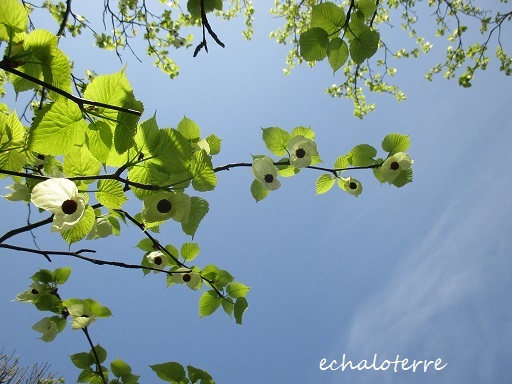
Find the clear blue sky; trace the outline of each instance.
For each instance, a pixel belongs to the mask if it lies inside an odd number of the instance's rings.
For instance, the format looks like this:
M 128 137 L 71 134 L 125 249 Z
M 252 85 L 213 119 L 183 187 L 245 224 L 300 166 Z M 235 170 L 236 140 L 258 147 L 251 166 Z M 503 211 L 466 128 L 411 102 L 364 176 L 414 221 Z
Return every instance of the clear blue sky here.
M 57 256 L 50 265 L 42 256 L 1 251 L 0 288 L 0 346 L 7 352 L 15 350 L 24 363 L 47 361 L 71 383 L 78 374 L 67 355 L 90 350 L 82 333 L 67 329 L 50 344 L 40 341 L 30 327 L 46 314 L 12 300 L 29 285 L 29 277 L 39 268 L 73 267 L 71 278 L 59 292 L 64 297 L 92 297 L 112 310 L 113 318 L 99 320 L 89 329 L 94 342 L 107 347 L 110 362 L 118 356 L 128 362 L 144 384 L 157 382 L 148 365 L 174 360 L 207 370 L 219 384 L 255 383 L 505 383 L 512 379 L 511 301 L 512 207 L 510 201 L 512 179 L 509 168 L 512 118 L 510 80 L 498 72 L 495 62 L 476 77 L 470 90 L 460 89 L 456 82 L 438 78 L 431 84 L 422 78 L 429 65 L 441 57 L 444 42 L 432 40 L 438 50 L 423 59 L 400 63 L 397 80 L 409 99 L 400 105 L 389 97 L 377 97 L 377 111 L 361 121 L 353 117 L 351 103 L 324 95 L 323 88 L 342 80 L 342 74 L 332 75 L 327 63 L 295 69 L 289 77 L 281 75 L 287 49 L 267 39 L 268 32 L 279 23 L 265 14 L 269 6 L 257 7 L 254 42 L 245 42 L 240 35 L 240 23 L 211 22 L 226 46 L 225 50 L 209 42 L 210 53 L 191 59 L 192 50 L 177 53 L 176 59 L 182 67 L 180 77 L 171 81 L 153 67 L 141 50 L 142 64 L 126 53 L 127 74 L 136 95 L 145 104 L 145 119 L 156 111 L 160 126 L 175 126 L 184 115 L 198 122 L 205 136 L 212 132 L 223 138 L 222 151 L 214 165 L 251 161 L 250 155 L 267 153 L 261 138 L 261 127 L 276 126 L 289 130 L 300 124 L 316 130 L 319 152 L 327 167 L 359 142 L 379 146 L 384 135 L 393 132 L 411 134 L 414 182 L 401 189 L 379 184 L 368 171 L 351 174 L 364 183 L 364 193 L 357 199 L 334 188 L 327 195 L 315 196 L 314 183 L 319 174 L 305 169 L 297 178 L 283 179 L 281 188 L 256 205 L 248 190 L 253 179 L 250 169 L 236 169 L 218 174 L 218 189 L 205 195 L 211 207 L 195 238 L 202 249 L 196 265 L 215 264 L 230 271 L 240 281 L 252 287 L 242 327 L 220 312 L 199 320 L 197 305 L 200 294 L 180 285 L 166 289 L 164 274 L 143 276 L 141 272 L 95 266 Z M 443 360 L 447 368 L 437 372 L 323 372 L 318 368 L 321 358 L 341 360 L 344 353 L 355 362 L 378 355 L 378 359 Z M 98 258 L 138 263 L 143 254 L 134 247 L 143 235 L 125 226 L 121 237 L 73 245 L 71 249 L 96 248 Z M 93 68 L 99 73 L 112 73 L 122 67 L 115 55 L 90 48 L 91 40 L 81 39 L 85 46 L 68 39 L 61 47 L 81 68 Z M 26 206 L 3 203 L 0 233 L 25 224 Z M 66 244 L 46 227 L 35 232 L 41 247 L 66 250 Z M 180 234 L 180 226 L 170 222 L 162 228 L 161 241 L 179 246 L 190 239 Z M 31 238 L 22 235 L 17 244 L 31 245 Z M 127 205 L 136 213 L 137 202 Z

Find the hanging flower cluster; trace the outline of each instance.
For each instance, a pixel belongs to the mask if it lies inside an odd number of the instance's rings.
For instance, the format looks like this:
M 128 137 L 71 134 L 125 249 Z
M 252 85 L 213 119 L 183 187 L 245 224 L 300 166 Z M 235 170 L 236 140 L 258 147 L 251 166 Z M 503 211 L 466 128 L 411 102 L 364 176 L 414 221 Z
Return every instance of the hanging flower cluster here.
M 39 208 L 52 212 L 54 215 L 53 220 L 52 231 L 64 231 L 70 229 L 79 222 L 83 215 L 87 204 L 85 196 L 79 193 L 75 184 L 70 180 L 63 178 L 53 178 L 44 181 L 34 186 L 31 195 L 31 200 L 33 204 Z
M 261 184 L 263 189 L 268 190 L 274 190 L 278 189 L 281 185 L 280 181 L 277 178 L 277 169 L 274 164 L 271 158 L 267 156 L 263 156 L 265 157 L 256 158 L 253 163 L 252 167 L 252 171 L 255 177 Z
M 306 167 L 311 165 L 312 161 L 312 156 L 317 156 L 318 154 L 317 146 L 314 141 L 305 137 L 301 135 L 298 135 L 291 138 L 288 144 L 287 149 L 290 155 L 290 164 L 298 168 Z
M 146 259 L 152 268 L 163 270 L 169 265 L 169 261 L 166 255 L 165 255 L 160 251 L 153 251 L 146 255 Z M 159 273 L 155 269 L 154 273 Z
M 201 276 L 197 273 L 188 268 L 181 267 L 174 270 L 170 278 L 170 282 L 177 284 L 186 284 L 190 288 L 196 290 L 201 282 Z
M 379 175 L 379 179 L 382 183 L 386 182 L 390 184 L 397 178 L 401 171 L 410 169 L 414 161 L 410 157 L 407 153 L 399 152 L 386 159 L 382 165 L 378 170 Z
M 357 180 L 351 177 L 343 178 L 343 177 L 339 180 L 339 184 L 342 189 L 348 193 L 356 197 L 362 193 L 363 189 L 362 184 Z
M 147 226 L 153 226 L 172 218 L 174 220 L 183 223 L 188 221 L 191 204 L 191 199 L 187 194 L 181 193 L 168 192 L 164 191 L 150 196 L 145 199 L 143 204 L 142 217 Z

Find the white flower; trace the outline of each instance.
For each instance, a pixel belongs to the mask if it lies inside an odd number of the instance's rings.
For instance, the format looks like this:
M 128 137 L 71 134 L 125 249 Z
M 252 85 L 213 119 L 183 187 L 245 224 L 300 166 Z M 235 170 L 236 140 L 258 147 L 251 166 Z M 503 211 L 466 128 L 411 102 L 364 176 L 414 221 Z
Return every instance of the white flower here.
M 189 196 L 183 193 L 160 192 L 146 198 L 143 205 L 142 216 L 147 226 L 151 226 L 167 220 L 171 218 L 176 221 L 184 223 L 188 221 L 188 217 L 190 212 L 191 200 Z
M 171 276 L 170 281 L 177 284 L 186 284 L 189 288 L 193 289 L 197 289 L 201 281 L 201 277 L 199 273 L 194 272 L 190 269 L 181 267 L 173 271 Z
M 348 193 L 356 197 L 358 197 L 358 195 L 362 193 L 363 189 L 361 183 L 357 180 L 350 177 L 346 178 L 340 178 L 339 183 L 340 187 Z
M 86 205 L 86 200 L 84 196 L 78 192 L 76 185 L 70 180 L 63 178 L 53 178 L 44 181 L 38 184 L 32 189 L 31 200 L 33 204 L 42 209 L 52 212 L 54 215 L 53 220 L 52 231 L 64 231 L 72 228 L 81 218 L 84 212 Z
M 267 156 L 255 159 L 252 165 L 252 169 L 253 173 L 256 178 L 261 184 L 263 189 L 268 190 L 275 190 L 279 188 L 281 184 L 277 177 L 277 169 L 273 163 L 272 159 Z
M 382 183 L 387 182 L 390 184 L 394 181 L 401 171 L 409 169 L 412 165 L 413 161 L 407 153 L 399 152 L 386 159 L 380 168 L 379 172 L 380 176 L 380 180 Z
M 317 156 L 318 152 L 316 144 L 312 140 L 305 137 L 301 135 L 297 135 L 292 138 L 289 142 L 287 147 L 290 154 L 290 164 L 296 167 L 301 168 L 311 165 L 312 161 L 312 156 Z
M 169 264 L 168 261 L 167 257 L 160 251 L 154 251 L 146 255 L 146 259 L 149 263 L 152 268 L 163 270 Z M 154 273 L 158 273 L 158 271 L 153 271 Z

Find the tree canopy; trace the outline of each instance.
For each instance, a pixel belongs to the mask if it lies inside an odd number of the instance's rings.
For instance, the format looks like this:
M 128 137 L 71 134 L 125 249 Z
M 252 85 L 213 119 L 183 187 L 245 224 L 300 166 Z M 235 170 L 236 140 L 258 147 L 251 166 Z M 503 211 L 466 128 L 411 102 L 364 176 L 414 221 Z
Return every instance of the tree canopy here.
M 5 49 L 0 65 L 1 94 L 9 101 L 0 105 L 0 177 L 11 180 L 3 203 L 25 204 L 41 213 L 43 218 L 30 212 L 27 224 L 12 229 L 0 237 L 0 249 L 40 255 L 49 261 L 61 255 L 94 264 L 134 270 L 165 277 L 165 286 L 183 285 L 198 293 L 199 317 L 206 317 L 220 310 L 241 325 L 248 309 L 250 286 L 238 280 L 223 266 L 201 263 L 201 250 L 195 236 L 210 208 L 207 192 L 220 188 L 217 175 L 239 167 L 252 172 L 253 180 L 247 191 L 258 203 L 276 191 L 291 177 L 299 177 L 305 170 L 317 173 L 315 187 L 317 196 L 338 188 L 350 198 L 363 194 L 362 171 L 373 175 L 374 182 L 392 188 L 406 187 L 413 179 L 414 160 L 409 154 L 411 136 L 400 132 L 384 132 L 376 143 L 351 143 L 350 150 L 326 159 L 316 141 L 317 130 L 307 126 L 262 128 L 261 133 L 266 152 L 253 154 L 251 162 L 216 163 L 222 148 L 222 139 L 214 133 L 205 135 L 194 120 L 186 116 L 176 123 L 159 122 L 149 100 L 139 100 L 123 68 L 112 74 L 97 74 L 92 67 L 82 79 L 73 70 L 72 53 L 59 49 L 59 42 L 87 33 L 99 48 L 143 59 L 134 45 L 143 43 L 155 66 L 172 79 L 179 75 L 179 64 L 172 59 L 176 49 L 188 49 L 196 59 L 208 60 L 208 50 L 228 48 L 215 27 L 221 19 L 233 22 L 241 18 L 245 25 L 244 38 L 252 39 L 255 9 L 251 1 L 190 0 L 186 3 L 131 0 L 105 1 L 102 9 L 92 7 L 89 15 L 74 13 L 74 2 L 4 0 L 0 4 L 0 40 Z M 354 0 L 339 2 L 276 0 L 269 12 L 283 21 L 281 27 L 269 33 L 271 38 L 290 47 L 283 72 L 288 75 L 299 63 L 312 66 L 325 59 L 339 82 L 328 87 L 327 94 L 352 100 L 354 115 L 360 119 L 376 108 L 365 100 L 368 92 L 392 94 L 399 102 L 407 97 L 393 81 L 396 60 L 417 58 L 433 48 L 423 30 L 446 37 L 446 60 L 435 64 L 425 76 L 430 81 L 437 75 L 458 80 L 459 85 L 468 89 L 479 70 L 485 70 L 490 60 L 496 60 L 504 75 L 511 75 L 511 62 L 503 31 L 512 15 L 505 0 L 490 10 L 467 1 L 431 1 L 427 4 L 410 0 Z M 113 316 L 109 308 L 92 298 L 63 297 L 61 287 L 72 277 L 70 266 L 34 271 L 29 287 L 16 298 L 48 314 L 31 327 L 49 343 L 68 327 L 83 332 L 89 348 L 70 357 L 79 370 L 77 382 L 110 383 L 138 383 L 140 378 L 123 359 L 109 360 L 106 349 L 92 341 L 90 331 L 96 321 Z M 112 242 L 122 241 L 125 225 L 139 229 L 140 263 L 134 264 L 113 256 L 95 257 L 96 250 L 74 244 L 108 237 Z M 150 365 L 160 380 L 178 383 L 210 383 L 214 374 L 192 365 L 172 361 Z M 70 246 L 68 250 L 52 250 L 15 242 L 16 237 L 36 230 L 52 232 Z M 33 95 L 24 111 L 13 108 L 11 93 Z M 393 38 L 399 28 L 412 39 L 409 47 L 394 47 Z M 171 244 L 163 229 L 190 237 L 187 242 Z M 56 20 L 53 33 L 47 23 L 37 24 L 47 11 Z M 433 12 L 434 26 L 419 16 Z M 476 30 L 481 38 L 473 41 Z

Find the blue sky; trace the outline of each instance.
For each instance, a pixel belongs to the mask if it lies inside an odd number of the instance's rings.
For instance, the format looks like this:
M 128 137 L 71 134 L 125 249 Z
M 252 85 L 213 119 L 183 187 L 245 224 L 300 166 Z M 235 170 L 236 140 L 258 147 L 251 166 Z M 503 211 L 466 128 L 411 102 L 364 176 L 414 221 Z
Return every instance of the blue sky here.
M 237 23 L 212 22 L 215 30 L 226 44 L 225 50 L 210 43 L 210 52 L 192 60 L 190 50 L 178 53 L 176 59 L 182 66 L 180 77 L 171 81 L 157 71 L 146 57 L 141 65 L 127 53 L 127 73 L 137 97 L 144 102 L 146 119 L 156 111 L 160 126 L 175 126 L 184 115 L 198 122 L 205 136 L 213 132 L 223 139 L 223 148 L 214 165 L 251 161 L 250 155 L 266 153 L 259 128 L 277 126 L 289 130 L 300 124 L 316 130 L 319 152 L 327 167 L 359 142 L 377 146 L 390 131 L 411 134 L 414 182 L 401 189 L 379 184 L 368 171 L 352 174 L 364 183 L 364 193 L 357 199 L 336 189 L 317 197 L 313 186 L 319 173 L 307 170 L 295 178 L 282 180 L 281 188 L 256 205 L 248 190 L 253 178 L 250 169 L 236 169 L 218 174 L 218 189 L 205 195 L 211 208 L 194 239 L 200 246 L 199 267 L 213 262 L 253 288 L 248 297 L 250 307 L 240 327 L 221 312 L 199 320 L 197 306 L 199 294 L 181 286 L 166 289 L 164 276 L 90 265 L 57 256 L 51 264 L 38 256 L 1 251 L 0 342 L 6 351 L 16 350 L 24 362 L 46 361 L 70 382 L 79 374 L 66 356 L 89 349 L 83 334 L 68 329 L 51 343 L 41 342 L 30 327 L 44 315 L 30 306 L 11 301 L 18 292 L 24 291 L 37 268 L 73 267 L 71 278 L 60 290 L 62 297 L 92 297 L 112 310 L 114 317 L 96 322 L 90 329 L 93 340 L 108 348 L 110 362 L 118 356 L 130 363 L 143 384 L 156 381 L 147 365 L 174 360 L 210 371 L 218 383 L 483 383 L 502 383 L 510 380 L 512 306 L 509 299 L 512 244 L 509 237 L 512 226 L 510 196 L 512 181 L 508 164 L 511 138 L 510 79 L 497 72 L 495 63 L 477 76 L 470 90 L 460 89 L 456 82 L 438 78 L 431 84 L 422 78 L 429 65 L 442 55 L 442 43 L 434 40 L 434 56 L 400 64 L 397 80 L 409 99 L 400 105 L 388 97 L 377 97 L 377 111 L 361 121 L 352 116 L 351 103 L 324 95 L 323 88 L 342 80 L 342 74 L 333 76 L 327 63 L 295 69 L 288 78 L 281 74 L 287 47 L 279 47 L 266 37 L 270 29 L 279 23 L 264 14 L 268 7 L 258 8 L 255 39 L 244 43 Z M 447 367 L 439 372 L 323 372 L 318 368 L 321 358 L 341 360 L 343 354 L 357 362 L 363 359 L 393 359 L 397 356 L 420 360 L 441 358 Z M 73 249 L 95 247 L 98 257 L 138 263 L 143 254 L 134 247 L 142 237 L 135 229 L 123 228 L 122 237 L 76 244 Z M 99 73 L 111 73 L 123 67 L 114 55 L 89 48 L 78 49 L 74 41 L 64 41 L 62 47 L 80 68 L 93 68 Z M 2 204 L 1 233 L 25 223 L 27 210 L 22 204 Z M 46 227 L 36 232 L 40 247 L 66 250 L 66 244 Z M 177 246 L 190 239 L 179 234 L 180 226 L 168 222 L 159 239 Z M 17 244 L 31 245 L 31 237 L 21 236 Z M 137 201 L 127 205 L 136 213 Z M 82 39 L 87 48 L 91 41 Z

